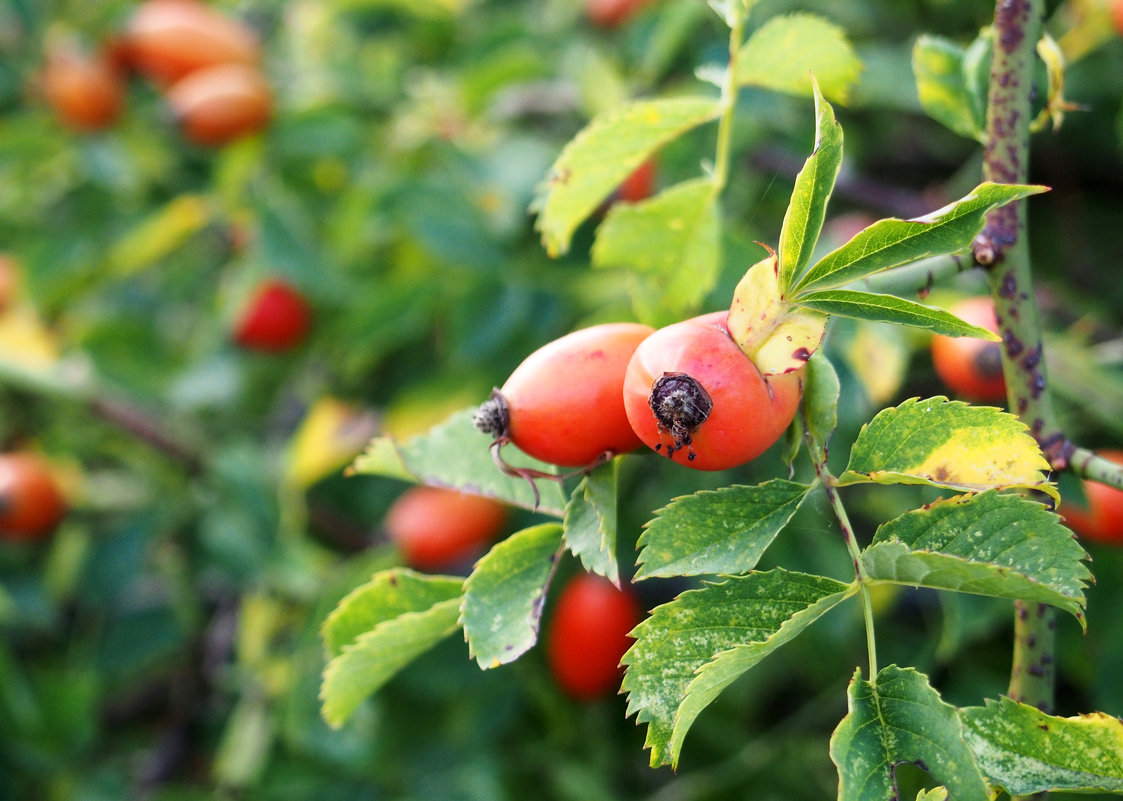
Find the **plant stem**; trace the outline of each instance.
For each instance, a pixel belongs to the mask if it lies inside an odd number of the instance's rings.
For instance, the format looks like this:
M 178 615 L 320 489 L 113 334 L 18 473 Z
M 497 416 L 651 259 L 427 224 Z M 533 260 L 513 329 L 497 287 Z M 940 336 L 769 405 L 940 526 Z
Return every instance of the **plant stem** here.
M 1026 422 L 1052 466 L 1063 470 L 1074 449 L 1057 425 L 1049 392 L 1038 315 L 1034 300 L 1024 201 L 992 211 L 975 246 L 975 259 L 986 268 L 1003 345 L 1003 361 L 1009 408 Z M 989 82 L 987 133 L 983 171 L 984 180 L 1024 184 L 1028 178 L 1029 144 L 1036 44 L 1040 36 L 1045 0 L 997 0 L 993 27 L 994 51 Z M 1054 647 L 1055 611 L 1049 606 L 1018 601 L 1016 605 L 1014 652 L 1009 692 L 1011 698 L 1051 712 L 1054 706 Z
M 861 562 L 860 552 L 851 522 L 838 494 L 834 477 L 828 470 L 824 457 L 813 456 L 814 469 L 839 524 L 842 535 L 854 567 L 863 607 L 863 616 L 866 630 L 869 665 L 869 680 L 874 683 L 878 670 L 875 630 L 872 603 L 868 587 L 869 579 Z
M 742 2 L 733 2 L 730 11 L 729 59 L 722 90 L 722 102 L 723 108 L 718 128 L 713 177 L 713 181 L 715 194 L 719 194 L 727 184 L 731 154 L 733 121 L 736 108 L 736 100 L 738 91 L 737 76 L 737 57 L 743 40 L 746 11 Z

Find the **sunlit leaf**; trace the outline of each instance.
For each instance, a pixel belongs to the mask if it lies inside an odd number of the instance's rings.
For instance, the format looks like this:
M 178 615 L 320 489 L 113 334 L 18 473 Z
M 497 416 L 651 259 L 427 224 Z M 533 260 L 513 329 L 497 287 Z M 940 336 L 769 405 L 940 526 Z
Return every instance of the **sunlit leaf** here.
M 792 94 L 812 96 L 812 74 L 824 95 L 845 103 L 861 72 L 861 63 L 842 28 L 820 17 L 805 12 L 769 18 L 740 49 L 737 58 L 737 80 L 740 85 L 761 87 Z
M 987 700 L 985 707 L 973 707 L 962 710 L 965 736 L 983 772 L 991 782 L 1013 796 L 1027 796 L 1054 791 L 1123 793 L 1123 721 L 1110 715 L 1095 713 L 1071 717 L 1059 717 L 1048 715 L 1035 708 L 1004 697 L 997 701 Z
M 205 198 L 198 195 L 185 194 L 175 198 L 143 221 L 115 243 L 108 255 L 108 261 L 111 268 L 117 275 L 127 276 L 154 264 L 184 244 L 188 238 L 201 230 L 210 221 L 212 213 Z
M 489 438 L 476 429 L 472 421 L 474 410 L 469 409 L 455 413 L 443 423 L 416 437 L 400 442 L 390 437 L 376 437 L 352 465 L 354 473 L 381 475 L 433 485 L 453 488 L 494 498 L 516 506 L 534 508 L 534 492 L 525 479 L 504 474 L 496 466 L 489 451 Z M 540 498 L 536 511 L 562 518 L 566 497 L 559 483 L 552 480 L 539 480 L 537 484 Z M 521 466 L 556 474 L 557 468 L 519 453 L 509 444 L 504 451 L 504 458 Z
M 286 455 L 286 481 L 300 487 L 307 487 L 344 467 L 363 449 L 375 432 L 378 425 L 374 415 L 337 398 L 323 397 L 314 402 L 290 441 Z
M 957 710 L 942 700 L 924 675 L 914 670 L 888 666 L 880 671 L 873 682 L 863 679 L 859 673 L 852 679 L 848 691 L 848 713 L 833 733 L 830 745 L 830 754 L 839 771 L 839 801 L 890 801 L 897 797 L 894 773 L 900 763 L 919 765 L 948 790 L 948 797 L 961 801 L 989 801 L 990 793 L 964 737 L 964 732 Z
M 994 341 L 1001 340 L 998 336 L 983 328 L 967 323 L 949 312 L 895 296 L 852 290 L 837 289 L 823 291 L 809 292 L 800 296 L 798 305 L 826 314 L 877 322 L 883 322 L 919 328 L 947 336 L 972 336 Z
M 666 189 L 650 199 L 637 203 L 618 203 L 612 206 L 598 230 L 592 250 L 593 266 L 624 268 L 639 274 L 636 279 L 644 288 L 643 303 L 673 319 L 679 319 L 697 310 L 716 282 L 721 260 L 719 208 L 715 189 L 711 179 L 705 178 L 688 181 Z
M 792 300 L 799 300 L 801 295 L 810 291 L 836 288 L 881 271 L 930 256 L 967 251 L 983 225 L 986 213 L 1005 204 L 1045 191 L 1045 187 L 1005 184 L 983 183 L 959 200 L 922 217 L 906 220 L 892 218 L 881 220 L 864 229 L 847 242 L 818 261 L 798 282 Z
M 817 83 L 813 86 L 816 111 L 816 131 L 813 151 L 796 178 L 795 184 L 783 221 L 778 249 L 780 294 L 786 294 L 792 283 L 808 265 L 821 231 L 828 203 L 841 165 L 843 149 L 843 133 L 831 106 L 823 97 Z
M 911 585 L 1053 604 L 1073 614 L 1083 625 L 1084 587 L 1092 577 L 1084 563 L 1088 556 L 1055 514 L 1040 504 L 1021 497 L 989 491 L 979 495 L 959 496 L 935 502 L 879 526 L 872 544 L 862 553 L 862 562 L 870 578 Z
M 1045 477 L 1050 468 L 1024 423 L 1015 416 L 992 407 L 975 406 L 938 396 L 926 400 L 910 399 L 896 407 L 883 410 L 862 428 L 851 452 L 849 465 L 840 478 L 840 484 L 869 482 L 884 483 L 925 484 L 965 491 L 1015 487 L 1039 489 L 1057 499 L 1057 489 Z
M 587 571 L 601 575 L 619 586 L 619 568 L 616 556 L 617 526 L 617 486 L 618 460 L 614 459 L 597 468 L 584 478 L 573 493 L 566 507 L 564 522 L 564 540 L 568 549 L 579 558 Z
M 543 195 L 538 202 L 539 215 L 537 225 L 548 253 L 553 256 L 567 251 L 573 232 L 611 193 L 628 176 L 657 150 L 683 133 L 718 116 L 722 106 L 713 98 L 681 98 L 640 101 L 598 116 L 564 148 L 551 170 Z
M 465 583 L 460 622 L 464 629 L 470 653 L 482 669 L 492 668 L 515 660 L 535 644 L 544 603 L 546 586 L 552 573 L 561 543 L 562 527 L 558 524 L 548 523 L 521 530 L 495 545 L 477 564 Z
M 650 760 L 653 767 L 678 761 L 677 745 L 671 743 L 680 708 L 699 668 L 739 645 L 750 648 L 742 654 L 747 661 L 758 660 L 790 638 L 785 622 L 794 635 L 822 612 L 843 599 L 852 588 L 833 579 L 778 570 L 738 577 L 684 593 L 672 602 L 658 607 L 633 631 L 636 641 L 623 658 L 627 670 L 622 687 L 628 694 L 628 715 L 637 714 L 638 722 L 648 724 L 646 744 L 651 750 Z M 709 686 L 708 678 L 699 690 Z
M 713 491 L 704 491 L 675 499 L 648 523 L 638 541 L 640 551 L 636 579 L 688 575 L 744 573 L 754 568 L 763 553 L 794 514 L 807 494 L 808 486 L 794 482 L 776 479 L 754 486 L 732 486 Z

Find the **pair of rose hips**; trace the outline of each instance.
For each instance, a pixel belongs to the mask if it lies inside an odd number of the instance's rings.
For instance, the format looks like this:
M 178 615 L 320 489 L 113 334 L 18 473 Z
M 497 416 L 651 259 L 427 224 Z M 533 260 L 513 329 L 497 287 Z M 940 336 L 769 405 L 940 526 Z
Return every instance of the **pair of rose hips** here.
M 630 451 L 644 444 L 677 462 L 699 470 L 720 470 L 746 463 L 768 449 L 789 425 L 799 404 L 802 387 L 802 369 L 765 377 L 730 336 L 726 326 L 727 310 L 685 320 L 658 330 L 638 323 L 610 323 L 579 330 L 549 343 L 527 357 L 475 415 L 476 426 L 501 444 L 508 441 L 535 458 L 560 466 L 585 467 L 609 456 Z

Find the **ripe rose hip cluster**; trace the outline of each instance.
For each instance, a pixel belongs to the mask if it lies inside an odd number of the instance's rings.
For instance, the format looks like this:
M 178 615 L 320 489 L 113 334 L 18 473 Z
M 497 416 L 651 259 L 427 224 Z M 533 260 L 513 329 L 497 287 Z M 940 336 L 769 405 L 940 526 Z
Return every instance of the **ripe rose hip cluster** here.
M 608 323 L 576 331 L 547 344 L 527 357 L 479 409 L 474 420 L 478 429 L 493 436 L 493 447 L 510 442 L 524 452 L 544 462 L 567 467 L 590 468 L 611 457 L 645 445 L 676 462 L 699 470 L 720 470 L 744 464 L 769 449 L 793 420 L 801 395 L 803 370 L 764 376 L 730 336 L 726 326 L 728 312 L 720 311 L 685 320 L 658 330 L 636 323 Z
M 72 42 L 55 41 L 48 44 L 45 67 L 40 77 L 43 96 L 64 125 L 79 132 L 102 131 L 115 123 L 124 109 L 125 75 L 132 70 L 157 86 L 186 139 L 202 146 L 220 146 L 263 129 L 272 116 L 272 95 L 260 66 L 261 57 L 259 37 L 246 25 L 213 9 L 201 0 L 146 0 L 136 8 L 119 38 L 96 54 L 88 53 Z

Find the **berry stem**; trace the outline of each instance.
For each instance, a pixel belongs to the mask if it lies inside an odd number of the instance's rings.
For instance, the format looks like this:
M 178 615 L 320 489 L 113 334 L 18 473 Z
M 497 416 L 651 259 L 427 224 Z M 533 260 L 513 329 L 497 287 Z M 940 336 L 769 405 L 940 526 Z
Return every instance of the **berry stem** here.
M 735 0 L 729 4 L 727 20 L 730 26 L 729 51 L 728 64 L 722 87 L 722 114 L 719 121 L 713 176 L 714 193 L 719 194 L 727 184 L 731 157 L 732 131 L 738 90 L 737 77 L 737 57 L 743 40 L 745 19 L 747 11 L 746 5 L 739 0 Z

